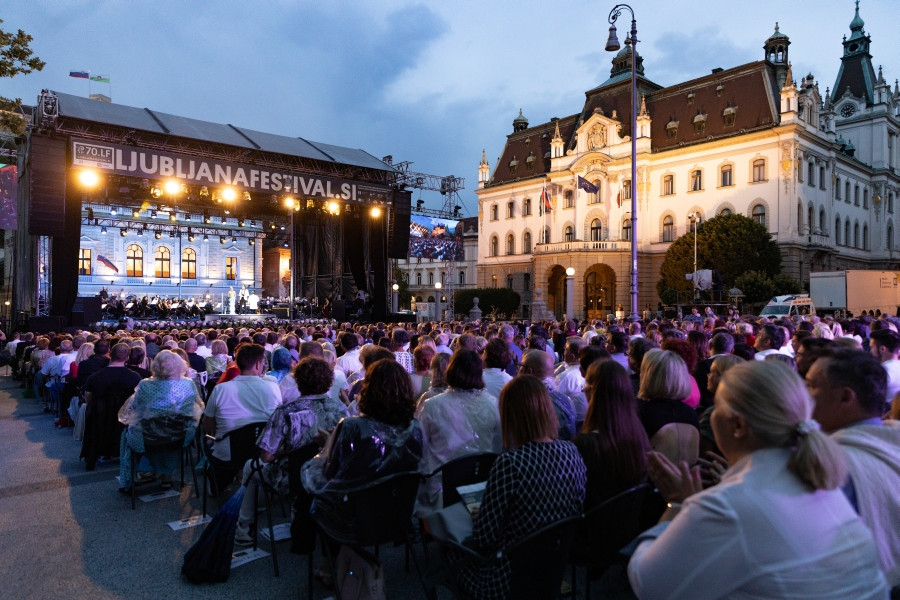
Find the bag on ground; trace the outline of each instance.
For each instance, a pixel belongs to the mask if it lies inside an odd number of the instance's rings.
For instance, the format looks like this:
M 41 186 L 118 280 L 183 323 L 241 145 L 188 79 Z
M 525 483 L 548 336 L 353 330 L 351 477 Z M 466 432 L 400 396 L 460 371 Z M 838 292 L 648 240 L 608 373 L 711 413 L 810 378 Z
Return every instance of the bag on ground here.
M 186 553 L 181 571 L 188 579 L 196 583 L 215 582 L 225 582 L 229 578 L 233 552 L 235 531 L 246 486 L 241 486 L 213 518 L 206 527 L 198 540 Z
M 336 570 L 341 592 L 341 600 L 386 600 L 381 562 L 371 554 L 363 550 L 342 545 L 336 561 Z

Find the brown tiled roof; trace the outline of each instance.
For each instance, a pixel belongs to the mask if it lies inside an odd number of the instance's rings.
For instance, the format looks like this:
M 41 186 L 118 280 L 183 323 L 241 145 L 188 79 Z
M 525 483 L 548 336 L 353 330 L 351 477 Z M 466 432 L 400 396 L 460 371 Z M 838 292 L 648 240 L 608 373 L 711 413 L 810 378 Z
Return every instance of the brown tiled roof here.
M 651 120 L 651 146 L 654 152 L 775 126 L 779 119 L 780 91 L 776 82 L 775 67 L 764 61 L 758 61 L 664 88 L 642 77 L 638 78 L 639 97 L 644 94 Z M 542 159 L 550 151 L 550 141 L 555 130 L 555 122 L 551 121 L 509 135 L 503 152 L 495 169 L 489 186 L 544 176 L 549 169 L 549 160 Z M 575 129 L 599 108 L 608 118 L 615 114 L 622 126 L 622 136 L 631 135 L 631 88 L 629 79 L 587 91 L 583 108 L 580 113 L 559 120 L 560 131 L 567 150 L 573 147 Z M 693 122 L 697 114 L 706 114 L 704 132 L 696 134 Z M 723 115 L 728 107 L 734 108 L 734 124 L 726 127 Z M 679 122 L 676 136 L 668 138 L 667 124 L 673 120 Z M 526 160 L 533 153 L 537 159 L 532 170 L 527 169 Z M 516 174 L 511 173 L 509 165 L 514 157 L 519 163 Z M 692 104 L 687 96 L 693 92 Z

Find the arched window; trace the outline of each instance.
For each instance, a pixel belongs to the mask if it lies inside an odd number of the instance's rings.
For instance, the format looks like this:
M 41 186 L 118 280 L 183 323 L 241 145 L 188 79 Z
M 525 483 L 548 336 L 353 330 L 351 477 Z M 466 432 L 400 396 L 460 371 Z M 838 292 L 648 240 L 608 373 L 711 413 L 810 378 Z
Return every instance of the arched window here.
M 165 247 L 160 247 L 156 249 L 155 258 L 155 264 L 154 275 L 158 278 L 170 278 L 170 270 L 171 258 L 169 249 Z
M 702 174 L 702 170 L 696 169 L 691 172 L 691 191 L 700 191 L 703 189 Z
M 421 286 L 422 284 L 422 275 L 421 273 L 417 273 L 416 276 L 416 284 L 417 286 Z
M 523 253 L 527 254 L 531 254 L 532 250 L 532 236 L 530 232 L 525 232 L 523 236 Z
M 506 254 L 511 255 L 515 254 L 515 239 L 513 234 L 508 234 L 506 240 Z
M 860 248 L 859 241 L 860 243 L 859 234 L 859 224 L 855 222 L 854 226 L 853 239 L 853 244 L 854 248 Z
M 868 188 L 863 189 L 863 208 L 866 209 L 868 208 L 868 201 L 869 195 Z
M 498 220 L 498 206 L 495 204 L 491 206 L 491 220 L 494 221 Z
M 761 204 L 757 204 L 752 208 L 751 218 L 758 223 L 764 226 L 766 225 L 766 211 L 765 206 Z
M 498 256 L 499 252 L 499 245 L 497 236 L 492 236 L 490 240 L 490 256 Z
M 565 208 L 570 208 L 574 207 L 574 195 L 572 190 L 567 190 L 564 195 L 564 204 Z
M 804 230 L 803 225 L 803 206 L 802 201 L 798 201 L 797 206 L 797 215 L 798 231 L 802 234 Z
M 845 202 L 849 204 L 852 200 L 851 195 L 851 184 L 849 180 L 845 183 L 845 193 L 844 198 Z
M 808 167 L 807 178 L 807 183 L 810 187 L 815 185 L 815 166 L 814 162 L 809 162 L 807 166 Z
M 590 237 L 591 241 L 600 241 L 602 234 L 602 224 L 600 219 L 593 219 L 590 226 Z
M 565 227 L 563 234 L 565 242 L 570 242 L 574 240 L 574 228 L 570 225 Z
M 835 245 L 841 245 L 841 221 L 839 216 L 835 220 L 834 232 L 835 238 Z
M 809 206 L 807 212 L 807 223 L 808 231 L 810 234 L 814 233 L 814 208 L 811 206 Z
M 462 270 L 460 270 L 458 276 L 458 283 L 461 287 L 466 285 L 466 272 Z
M 824 209 L 820 207 L 818 224 L 819 228 L 821 234 L 827 235 L 826 215 Z
M 869 246 L 868 239 L 868 226 L 864 224 L 862 232 L 862 246 L 861 246 L 863 250 L 868 250 Z
M 841 198 L 841 181 L 839 177 L 835 177 L 834 184 L 834 191 L 835 199 L 840 200 Z
M 514 202 L 511 201 L 507 203 L 507 218 L 514 218 L 515 216 L 515 207 Z
M 523 215 L 526 216 L 530 216 L 532 213 L 531 203 L 531 199 L 530 198 L 526 198 L 523 202 Z
M 602 196 L 601 194 L 602 186 L 601 181 L 597 180 L 592 183 L 597 187 L 597 192 L 589 194 L 589 203 L 594 204 L 598 204 L 602 202 Z
M 545 227 L 543 231 L 542 242 L 544 244 L 550 244 L 551 242 L 551 234 L 550 229 L 549 227 Z
M 732 165 L 723 165 L 720 170 L 720 183 L 721 187 L 728 187 L 733 185 L 733 169 Z
M 845 220 L 844 227 L 844 246 L 851 246 L 852 241 L 851 236 L 850 222 L 849 218 Z
M 625 241 L 631 241 L 631 219 L 627 219 L 623 221 L 622 228 L 622 239 Z
M 674 242 L 674 221 L 673 216 L 669 215 L 664 218 L 663 222 L 662 239 L 663 242 Z
M 434 284 L 434 273 L 430 272 L 428 274 L 428 284 L 429 286 L 433 286 Z
M 888 251 L 892 251 L 894 246 L 894 233 L 892 224 L 889 224 L 887 228 L 886 244 Z
M 858 184 L 854 186 L 854 205 L 859 207 L 860 203 L 860 188 Z
M 143 251 L 140 245 L 132 244 L 128 246 L 126 253 L 126 277 L 143 277 Z
M 196 279 L 196 263 L 197 263 L 195 250 L 191 248 L 188 248 L 183 250 L 181 257 L 181 268 L 182 278 L 187 279 Z
M 663 190 L 662 195 L 666 196 L 668 195 L 672 195 L 675 193 L 674 182 L 674 175 L 666 175 L 663 179 Z
M 752 166 L 752 171 L 753 182 L 760 182 L 765 181 L 766 177 L 765 170 L 766 164 L 764 159 L 758 159 L 753 161 Z

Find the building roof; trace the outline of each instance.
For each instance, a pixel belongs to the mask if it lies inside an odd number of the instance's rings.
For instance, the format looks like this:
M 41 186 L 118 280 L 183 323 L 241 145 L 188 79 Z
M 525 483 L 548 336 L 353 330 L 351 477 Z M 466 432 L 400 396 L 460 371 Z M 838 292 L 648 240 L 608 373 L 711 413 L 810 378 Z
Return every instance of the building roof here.
M 148 108 L 138 108 L 107 102 L 101 102 L 78 96 L 57 92 L 53 92 L 58 96 L 60 116 L 73 118 L 182 138 L 197 140 L 327 162 L 393 172 L 393 168 L 364 150 L 341 147 L 299 138 L 261 132 L 228 124 L 219 124 L 155 111 Z

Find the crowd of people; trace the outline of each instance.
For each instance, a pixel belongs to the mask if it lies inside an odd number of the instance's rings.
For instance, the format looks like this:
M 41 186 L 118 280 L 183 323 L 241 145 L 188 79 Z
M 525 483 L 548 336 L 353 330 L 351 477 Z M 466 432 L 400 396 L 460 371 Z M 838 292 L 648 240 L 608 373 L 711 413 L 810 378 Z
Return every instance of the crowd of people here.
M 85 468 L 120 457 L 120 491 L 153 479 L 171 487 L 178 449 L 157 455 L 131 482 L 131 451 L 141 452 L 147 439 L 180 431 L 182 443 L 191 444 L 196 427 L 220 440 L 211 447 L 221 491 L 238 474 L 248 485 L 235 539 L 238 544 L 253 543 L 255 489 L 261 480 L 280 492 L 303 495 L 293 514 L 296 543 L 310 551 L 309 507 L 333 529 L 350 523 L 339 505 L 318 500 L 394 472 L 417 471 L 427 476 L 454 459 L 477 453 L 497 453 L 468 543 L 491 555 L 558 519 L 581 514 L 634 485 L 650 482 L 661 498 L 659 522 L 635 539 L 627 572 L 634 593 L 640 598 L 749 597 L 886 598 L 900 583 L 900 320 L 889 316 L 842 321 L 814 317 L 772 320 L 709 315 L 699 320 L 608 322 L 357 324 L 297 324 L 268 329 L 172 329 L 11 335 L 1 357 L 61 428 L 78 425 Z M 473 598 L 505 598 L 510 588 L 510 564 L 500 563 L 454 571 L 454 584 Z M 268 423 L 257 440 L 259 463 L 232 464 L 227 433 L 259 421 Z M 425 478 L 415 512 L 424 519 L 445 509 L 440 477 Z M 288 460 L 296 451 L 312 448 L 315 456 L 300 467 Z M 328 586 L 334 577 L 324 561 L 315 575 Z

